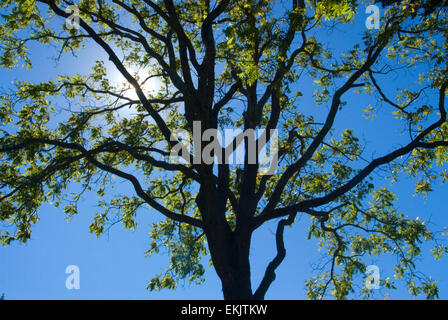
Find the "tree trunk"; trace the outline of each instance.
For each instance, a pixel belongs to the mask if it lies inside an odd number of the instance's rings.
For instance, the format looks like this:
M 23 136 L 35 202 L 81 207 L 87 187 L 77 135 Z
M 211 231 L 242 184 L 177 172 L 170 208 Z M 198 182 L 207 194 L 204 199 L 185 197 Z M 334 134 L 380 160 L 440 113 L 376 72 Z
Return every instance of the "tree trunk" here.
M 226 202 L 223 192 L 218 192 L 211 183 L 206 186 L 202 185 L 196 200 L 202 215 L 204 224 L 204 229 L 214 267 L 221 280 L 224 299 L 229 300 L 251 300 L 254 298 L 251 286 L 250 263 L 249 258 L 252 230 L 248 227 L 249 223 L 238 223 L 239 226 L 245 226 L 245 228 L 238 227 L 234 232 L 225 218 Z
M 249 257 L 250 241 L 250 237 L 242 237 L 243 239 L 234 234 L 231 242 L 233 246 L 229 254 L 228 266 L 227 267 L 230 277 L 223 279 L 221 277 L 224 299 L 229 300 L 253 300 L 253 295 L 251 285 L 251 278 Z
M 214 232 L 213 235 L 208 236 L 209 247 L 214 267 L 221 280 L 223 294 L 225 300 L 253 300 L 253 295 L 251 285 L 251 278 L 249 256 L 251 233 L 245 233 L 225 232 L 223 235 L 218 232 Z

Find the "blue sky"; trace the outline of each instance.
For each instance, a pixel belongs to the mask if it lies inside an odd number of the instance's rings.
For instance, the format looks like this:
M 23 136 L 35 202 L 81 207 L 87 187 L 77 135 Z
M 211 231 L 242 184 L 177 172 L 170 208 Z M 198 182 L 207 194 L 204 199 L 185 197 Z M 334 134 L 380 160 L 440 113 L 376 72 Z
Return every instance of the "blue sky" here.
M 151 223 L 161 218 L 159 213 L 147 209 L 139 212 L 137 230 L 130 231 L 117 224 L 98 239 L 88 231 L 96 209 L 96 193 L 91 193 L 84 196 L 78 207 L 79 214 L 67 222 L 61 208 L 57 209 L 49 204 L 43 205 L 39 212 L 40 220 L 33 228 L 32 238 L 25 244 L 14 244 L 0 248 L 0 294 L 5 293 L 6 299 L 222 299 L 219 280 L 212 268 L 206 268 L 205 281 L 202 285 L 181 284 L 176 291 L 151 292 L 145 289 L 149 279 L 155 275 L 163 272 L 168 265 L 168 256 L 162 252 L 149 258 L 144 255 L 150 244 L 149 232 Z M 321 256 L 314 242 L 305 240 L 310 219 L 303 214 L 293 227 L 285 229 L 286 259 L 278 269 L 277 278 L 266 295 L 266 299 L 305 299 L 305 281 L 313 275 L 313 269 L 320 260 Z M 379 156 L 398 144 L 402 138 L 397 135 L 401 130 L 397 123 L 383 107 L 375 122 L 360 117 L 365 104 L 361 96 L 349 95 L 349 105 L 337 117 L 336 126 L 338 130 L 349 126 L 356 129 L 361 139 L 368 142 L 368 154 Z M 43 81 L 51 79 L 57 74 L 78 72 L 82 74 L 88 72 L 95 60 L 103 57 L 95 47 L 90 47 L 76 58 L 67 56 L 57 63 L 52 59 L 48 49 L 34 44 L 30 52 L 35 67 L 30 71 L 18 69 L 11 71 L 1 70 L 0 92 L 8 90 L 13 80 Z M 436 184 L 427 199 L 413 196 L 414 190 L 413 179 L 404 178 L 390 188 L 400 196 L 396 206 L 409 217 L 427 220 L 431 230 L 443 230 L 448 224 L 445 202 L 448 186 Z M 275 253 L 274 243 L 275 221 L 265 225 L 254 234 L 251 255 L 253 287 L 258 284 L 266 266 Z M 416 265 L 419 270 L 439 281 L 440 298 L 448 300 L 448 260 L 446 256 L 437 262 L 427 254 L 429 247 L 425 246 L 426 251 Z M 350 26 L 351 36 L 344 36 L 345 30 L 326 35 L 337 51 L 349 45 L 354 38 L 359 38 L 365 30 L 364 22 L 366 17 L 361 7 L 354 25 Z M 77 265 L 80 269 L 80 290 L 68 290 L 65 286 L 66 277 L 65 270 L 68 265 Z M 379 265 L 381 278 L 392 277 L 393 258 L 389 257 L 371 258 L 371 264 Z M 405 299 L 412 298 L 401 283 L 399 290 L 388 292 L 391 299 Z M 322 110 L 313 108 L 311 99 L 305 96 L 301 102 L 309 112 L 319 117 L 325 115 Z M 115 193 L 129 193 L 130 185 L 117 179 Z M 384 83 L 386 88 L 393 88 L 406 79 L 388 78 Z M 377 187 L 390 185 L 380 174 L 374 174 Z M 301 83 L 301 90 L 311 89 L 311 84 Z M 378 290 L 376 298 L 382 299 L 385 292 Z M 354 284 L 362 286 L 362 278 Z M 77 190 L 77 186 L 73 184 L 73 191 Z

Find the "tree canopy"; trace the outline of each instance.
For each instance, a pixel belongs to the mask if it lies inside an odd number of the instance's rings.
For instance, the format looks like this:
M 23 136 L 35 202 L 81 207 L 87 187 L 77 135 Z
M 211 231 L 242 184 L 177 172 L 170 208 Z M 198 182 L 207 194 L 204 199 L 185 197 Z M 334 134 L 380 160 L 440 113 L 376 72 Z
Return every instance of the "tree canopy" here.
M 395 278 L 405 280 L 412 294 L 435 298 L 438 294 L 437 282 L 416 274 L 414 261 L 421 253 L 422 241 L 434 240 L 436 236 L 423 221 L 411 219 L 393 206 L 398 196 L 386 187 L 376 187 L 372 174 L 381 169 L 392 182 L 404 176 L 414 177 L 416 194 L 428 194 L 433 183 L 448 181 L 448 124 L 446 115 L 448 31 L 447 9 L 442 3 L 424 0 L 390 2 L 383 12 L 378 30 L 365 29 L 362 36 L 347 48 L 334 49 L 324 34 L 339 27 L 349 29 L 357 13 L 364 13 L 367 2 L 343 0 L 299 1 L 292 3 L 259 0 L 78 0 L 4 0 L 1 5 L 0 36 L 0 64 L 2 68 L 34 67 L 30 55 L 36 45 L 57 48 L 60 56 L 75 53 L 89 47 L 96 47 L 107 59 L 99 60 L 92 57 L 90 74 L 57 74 L 53 80 L 40 82 L 16 81 L 14 90 L 0 98 L 0 219 L 5 227 L 0 234 L 2 244 L 31 239 L 31 227 L 39 220 L 39 206 L 50 201 L 70 216 L 77 214 L 77 204 L 84 192 L 97 192 L 100 210 L 89 227 L 99 237 L 116 213 L 125 228 L 136 228 L 136 215 L 158 211 L 166 219 L 152 225 L 150 255 L 165 247 L 171 256 L 170 265 L 164 274 L 157 275 L 148 284 L 149 289 L 175 289 L 180 278 L 201 284 L 204 274 L 201 258 L 207 255 L 221 280 L 224 299 L 263 299 L 276 276 L 276 270 L 286 256 L 283 234 L 286 226 L 294 226 L 298 214 L 306 214 L 311 220 L 308 239 L 316 238 L 331 263 L 307 283 L 307 298 L 318 299 L 332 296 L 342 300 L 355 290 L 353 277 L 364 274 L 368 256 L 391 254 L 396 255 Z M 244 162 L 240 165 L 173 160 L 170 154 L 176 144 L 172 133 L 179 129 L 192 133 L 195 121 L 200 121 L 202 134 L 209 129 L 223 130 L 227 128 L 278 130 L 278 166 L 276 174 L 262 174 L 260 161 L 249 163 L 249 141 L 244 141 Z M 352 127 L 335 130 L 337 116 L 347 108 L 364 110 L 364 116 L 373 120 L 378 113 L 392 113 L 399 123 L 401 142 L 389 146 L 373 157 Z M 252 234 L 265 223 L 278 219 L 275 240 L 277 253 L 268 264 L 260 284 L 251 283 L 250 251 Z M 133 195 L 111 196 L 110 188 L 116 181 L 115 176 L 133 187 Z M 124 78 L 125 85 L 111 82 L 107 67 L 110 63 Z M 390 75 L 404 74 L 392 89 L 383 85 Z M 448 250 L 438 242 L 432 253 L 437 259 Z M 349 98 L 355 94 L 374 104 L 352 104 Z M 381 279 L 384 288 L 395 288 L 392 279 Z M 303 103 L 304 96 L 312 96 L 313 109 Z M 73 193 L 70 187 L 74 183 L 81 185 L 80 191 Z M 156 90 L 147 86 L 152 80 L 158 84 Z M 363 287 L 362 292 L 367 298 L 371 292 Z

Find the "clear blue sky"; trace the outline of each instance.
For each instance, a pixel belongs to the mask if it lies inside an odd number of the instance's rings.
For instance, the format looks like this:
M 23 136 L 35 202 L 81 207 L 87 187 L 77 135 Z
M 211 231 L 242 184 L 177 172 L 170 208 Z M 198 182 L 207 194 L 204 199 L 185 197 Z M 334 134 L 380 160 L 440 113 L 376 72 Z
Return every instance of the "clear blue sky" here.
M 204 284 L 197 286 L 186 283 L 174 291 L 149 292 L 146 288 L 148 280 L 168 267 L 168 256 L 162 252 L 150 258 L 143 256 L 150 244 L 149 229 L 151 222 L 161 218 L 156 211 L 142 210 L 138 216 L 138 225 L 135 231 L 126 230 L 118 223 L 98 239 L 88 231 L 96 209 L 96 193 L 85 195 L 79 205 L 79 213 L 68 223 L 62 211 L 46 203 L 39 211 L 40 220 L 33 228 L 32 238 L 25 244 L 15 244 L 0 248 L 0 294 L 5 293 L 6 299 L 222 299 L 219 280 L 213 269 L 207 267 Z M 304 283 L 313 273 L 313 268 L 321 259 L 314 242 L 305 240 L 310 219 L 304 214 L 294 226 L 285 230 L 286 259 L 278 269 L 278 275 L 267 295 L 266 299 L 305 299 Z M 87 73 L 95 60 L 104 57 L 95 47 L 90 47 L 76 58 L 66 56 L 58 64 L 50 58 L 57 54 L 45 47 L 33 45 L 31 50 L 34 67 L 32 71 L 20 70 L 7 71 L 1 70 L 0 89 L 1 94 L 9 88 L 12 80 L 44 81 L 54 78 L 56 74 Z M 380 114 L 374 122 L 365 119 L 360 116 L 366 104 L 360 96 L 350 95 L 349 104 L 337 118 L 336 127 L 340 129 L 349 126 L 354 127 L 359 137 L 368 143 L 368 154 L 378 156 L 389 150 L 401 141 L 397 133 L 400 129 L 389 115 Z M 448 185 L 436 185 L 427 200 L 413 196 L 414 190 L 413 180 L 405 178 L 391 188 L 401 197 L 397 204 L 400 210 L 409 216 L 430 221 L 430 229 L 441 230 L 448 225 L 448 216 L 445 204 Z M 253 239 L 251 257 L 254 288 L 258 283 L 267 264 L 274 255 L 274 241 L 275 223 L 269 223 L 256 232 Z M 419 270 L 439 280 L 440 298 L 448 299 L 448 258 L 436 261 L 425 253 L 417 264 Z M 344 30 L 326 35 L 336 50 L 344 49 L 356 38 L 360 37 L 365 29 L 364 23 L 366 16 L 361 8 L 355 23 Z M 68 265 L 77 265 L 80 269 L 80 290 L 66 290 L 65 283 L 67 276 L 64 271 Z M 382 278 L 392 277 L 392 257 L 371 258 L 371 263 L 379 266 Z M 403 299 L 412 298 L 401 284 L 400 290 L 389 292 L 391 299 Z M 129 184 L 117 180 L 115 193 L 129 193 Z M 318 117 L 325 115 L 309 105 L 313 103 L 305 96 L 301 103 Z M 391 77 L 384 86 L 392 88 L 398 86 L 402 80 Z M 378 187 L 390 185 L 378 173 L 375 178 Z M 311 85 L 301 82 L 302 92 Z M 377 298 L 384 298 L 381 289 L 377 294 Z M 355 284 L 362 287 L 362 279 Z M 73 191 L 79 188 L 74 184 Z M 386 106 L 381 111 L 388 111 Z

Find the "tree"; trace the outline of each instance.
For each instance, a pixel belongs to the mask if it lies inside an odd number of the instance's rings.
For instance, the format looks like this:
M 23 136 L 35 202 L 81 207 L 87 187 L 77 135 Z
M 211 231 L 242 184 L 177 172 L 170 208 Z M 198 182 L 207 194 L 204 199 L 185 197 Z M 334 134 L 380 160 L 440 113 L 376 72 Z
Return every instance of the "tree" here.
M 1 43 L 1 65 L 7 69 L 22 64 L 31 69 L 28 46 L 34 42 L 59 48 L 61 56 L 95 45 L 110 61 L 94 61 L 91 75 L 58 75 L 53 81 L 16 83 L 16 90 L 1 98 L 0 118 L 3 123 L 0 140 L 0 220 L 15 226 L 14 233 L 8 227 L 1 235 L 2 244 L 29 240 L 41 204 L 53 200 L 55 205 L 66 204 L 63 209 L 69 217 L 77 213 L 77 204 L 84 191 L 96 190 L 104 211 L 98 213 L 90 227 L 91 232 L 100 236 L 114 211 L 119 212 L 125 228 L 136 228 L 136 212 L 146 212 L 149 206 L 167 218 L 152 226 L 150 255 L 165 245 L 171 256 L 171 264 L 166 273 L 155 277 L 148 285 L 148 289 L 175 288 L 179 278 L 201 283 L 204 271 L 199 259 L 208 255 L 221 281 L 224 299 L 264 299 L 286 254 L 283 236 L 286 227 L 293 225 L 299 212 L 311 218 L 309 237 L 319 240 L 330 260 L 328 269 L 307 282 L 308 298 L 325 298 L 329 292 L 338 299 L 346 298 L 354 289 L 353 278 L 366 272 L 365 256 L 388 254 L 397 255 L 396 277 L 405 279 L 412 294 L 435 298 L 439 292 L 435 281 L 417 276 L 414 261 L 420 254 L 422 241 L 436 238 L 423 221 L 408 218 L 394 208 L 395 194 L 387 188 L 376 188 L 372 173 L 387 170 L 392 181 L 406 175 L 416 178 L 416 192 L 426 194 L 437 179 L 447 180 L 448 123 L 446 117 L 448 21 L 446 7 L 431 7 L 431 14 L 419 15 L 430 5 L 425 1 L 397 1 L 384 11 L 379 30 L 366 30 L 364 36 L 344 52 L 332 51 L 323 40 L 322 32 L 336 27 L 347 28 L 363 5 L 356 1 L 298 1 L 287 12 L 274 1 L 254 0 L 163 0 L 79 0 L 7 0 L 2 2 Z M 243 139 L 244 163 L 236 166 L 223 162 L 197 163 L 189 152 L 180 162 L 169 156 L 178 145 L 173 133 L 180 128 L 192 134 L 196 122 L 200 124 L 201 135 L 207 130 L 234 127 L 244 130 L 265 129 L 267 144 L 275 142 L 269 130 L 278 129 L 278 169 L 276 174 L 262 174 L 260 159 L 250 163 L 250 135 Z M 409 140 L 370 160 L 352 128 L 346 128 L 339 136 L 335 125 L 336 117 L 347 108 L 360 108 L 343 100 L 359 92 L 366 101 L 374 98 L 397 117 Z M 252 233 L 265 223 L 277 219 L 276 255 L 267 265 L 263 280 L 256 286 L 252 283 L 249 255 Z M 113 184 L 113 175 L 127 182 L 133 187 L 133 196 L 122 195 L 112 198 L 108 188 Z M 405 71 L 411 75 L 396 88 L 397 99 L 382 84 L 391 74 Z M 320 116 L 316 120 L 300 102 L 300 96 L 313 94 Z M 108 77 L 106 63 L 111 63 L 127 81 L 127 88 L 112 83 Z M 235 151 L 236 141 L 208 152 L 213 157 L 224 156 L 226 148 Z M 216 143 L 211 139 L 194 143 L 194 152 Z M 159 91 L 148 90 L 144 84 L 158 78 Z M 71 195 L 68 188 L 73 182 L 82 186 L 81 191 Z M 447 250 L 439 243 L 433 253 L 438 258 Z M 372 119 L 377 111 L 372 105 L 364 111 Z M 314 92 L 300 91 L 313 79 Z M 387 279 L 381 281 L 384 287 L 391 288 L 395 285 Z M 120 111 L 131 107 L 134 114 L 125 116 Z
M 445 0 L 430 0 L 422 3 L 424 8 L 423 13 L 425 15 L 431 14 L 438 7 L 448 6 L 448 2 Z M 399 4 L 402 2 L 398 0 L 381 0 L 383 1 L 378 1 L 384 6 L 388 6 L 394 4 Z

